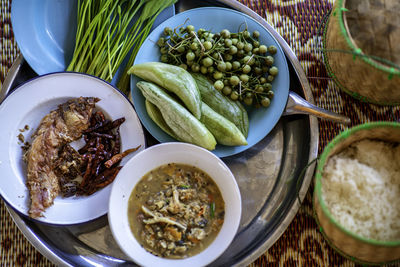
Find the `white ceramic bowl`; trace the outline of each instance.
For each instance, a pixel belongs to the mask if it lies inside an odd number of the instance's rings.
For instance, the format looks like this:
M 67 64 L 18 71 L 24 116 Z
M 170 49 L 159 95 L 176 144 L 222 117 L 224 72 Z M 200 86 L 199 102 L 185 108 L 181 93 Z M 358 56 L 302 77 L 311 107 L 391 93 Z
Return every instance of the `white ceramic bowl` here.
M 144 266 L 203 266 L 209 264 L 225 251 L 233 239 L 236 233 L 240 222 L 241 214 L 241 200 L 239 188 L 233 175 L 229 169 L 220 158 L 203 148 L 191 144 L 174 142 L 156 145 L 142 151 L 129 160 L 120 171 L 113 184 L 110 197 L 108 219 L 113 235 L 120 247 L 125 253 L 129 257 L 138 264 Z M 220 231 L 214 241 L 204 250 L 198 254 L 188 258 L 182 259 L 169 259 L 156 256 L 145 250 L 138 242 L 131 231 L 128 219 L 128 201 L 132 191 L 139 180 L 148 172 L 158 167 L 168 163 L 180 163 L 194 166 L 206 172 L 215 182 L 219 188 L 225 203 L 225 215 L 224 222 Z

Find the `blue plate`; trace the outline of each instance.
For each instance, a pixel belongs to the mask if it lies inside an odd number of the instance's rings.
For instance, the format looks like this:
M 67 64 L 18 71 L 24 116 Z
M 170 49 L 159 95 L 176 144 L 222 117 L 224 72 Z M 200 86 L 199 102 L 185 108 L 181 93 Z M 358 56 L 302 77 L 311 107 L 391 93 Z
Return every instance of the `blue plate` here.
M 75 44 L 77 0 L 12 0 L 11 19 L 12 25 L 16 41 L 21 52 L 25 59 L 35 72 L 39 75 L 55 72 L 64 71 L 67 67 L 72 57 Z M 169 6 L 156 18 L 153 29 L 165 20 L 175 14 L 174 6 Z
M 214 32 L 218 32 L 225 29 L 235 32 L 243 28 L 244 23 L 246 23 L 250 32 L 256 30 L 260 32 L 259 40 L 261 44 L 274 45 L 279 49 L 274 56 L 275 61 L 274 65 L 278 67 L 279 72 L 272 84 L 274 92 L 274 97 L 269 108 L 248 109 L 249 123 L 248 145 L 244 146 L 230 146 L 218 145 L 213 152 L 220 157 L 227 157 L 241 152 L 253 146 L 265 137 L 273 128 L 280 118 L 286 105 L 289 92 L 290 80 L 288 67 L 285 55 L 279 44 L 268 30 L 249 16 L 234 10 L 216 7 L 204 7 L 202 8 L 192 9 L 178 14 L 168 19 L 157 27 L 148 37 L 140 49 L 136 57 L 134 64 L 146 62 L 159 61 L 160 55 L 159 49 L 156 42 L 163 33 L 163 29 L 168 26 L 173 29 L 182 25 L 194 25 L 196 30 L 202 28 Z M 161 130 L 151 119 L 146 112 L 145 103 L 145 99 L 135 84 L 140 80 L 132 74 L 131 79 L 131 93 L 134 105 L 140 119 L 147 130 L 160 142 L 170 142 L 177 141 Z

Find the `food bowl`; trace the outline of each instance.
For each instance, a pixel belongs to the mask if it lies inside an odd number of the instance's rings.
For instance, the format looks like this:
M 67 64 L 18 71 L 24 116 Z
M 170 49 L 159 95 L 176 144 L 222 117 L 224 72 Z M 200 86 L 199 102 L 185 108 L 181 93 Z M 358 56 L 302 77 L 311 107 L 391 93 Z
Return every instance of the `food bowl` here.
M 113 235 L 120 247 L 125 253 L 129 257 L 138 264 L 144 266 L 204 266 L 210 263 L 225 251 L 233 239 L 238 229 L 241 217 L 241 200 L 239 188 L 233 175 L 227 166 L 216 156 L 207 150 L 194 145 L 183 143 L 174 142 L 172 143 L 165 143 L 153 146 L 139 153 L 128 161 L 121 170 L 117 176 L 112 188 L 110 197 L 108 219 Z M 225 204 L 224 220 L 221 228 L 213 241 L 202 251 L 192 256 L 181 259 L 173 259 L 156 256 L 147 251 L 137 240 L 131 230 L 128 218 L 128 202 L 132 192 L 137 184 L 143 176 L 158 167 L 170 163 L 178 163 L 192 166 L 201 170 L 210 176 L 220 191 Z
M 340 134 L 328 144 L 322 154 L 317 167 L 313 202 L 315 217 L 322 233 L 330 245 L 341 254 L 354 261 L 364 264 L 380 264 L 392 262 L 400 259 L 400 239 L 390 240 L 382 238 L 376 238 L 355 232 L 359 230 L 349 230 L 350 227 L 346 227 L 338 221 L 343 221 L 347 214 L 342 214 L 338 217 L 333 215 L 333 204 L 328 207 L 328 201 L 324 201 L 332 191 L 337 190 L 338 186 L 328 188 L 327 183 L 328 171 L 328 162 L 333 156 L 342 152 L 350 146 L 354 146 L 359 141 L 366 142 L 368 140 L 377 141 L 381 141 L 400 144 L 400 123 L 390 122 L 374 122 L 360 125 L 345 131 Z M 369 203 L 356 209 L 351 205 L 352 209 L 347 210 L 348 214 L 355 214 L 359 214 L 359 210 L 370 206 Z M 356 192 L 351 191 L 351 194 L 355 195 L 359 192 L 364 192 L 362 188 L 364 186 L 369 190 L 366 183 L 357 188 L 361 190 Z M 368 148 L 363 155 L 370 157 L 372 150 Z M 380 210 L 374 208 L 372 214 L 380 214 Z M 384 219 L 385 215 L 378 218 L 381 222 L 385 223 Z M 349 182 L 356 185 L 357 181 L 354 179 Z M 382 187 L 386 190 L 387 183 Z M 338 180 L 339 175 L 333 177 Z M 372 198 L 367 200 L 372 203 Z M 390 205 L 396 206 L 391 201 Z M 371 208 L 367 210 L 371 214 Z M 395 155 L 400 154 L 398 150 Z M 369 185 L 371 180 L 367 180 Z M 385 232 L 389 228 L 385 227 Z M 347 177 L 351 176 L 348 172 Z M 381 162 L 382 165 L 386 163 Z

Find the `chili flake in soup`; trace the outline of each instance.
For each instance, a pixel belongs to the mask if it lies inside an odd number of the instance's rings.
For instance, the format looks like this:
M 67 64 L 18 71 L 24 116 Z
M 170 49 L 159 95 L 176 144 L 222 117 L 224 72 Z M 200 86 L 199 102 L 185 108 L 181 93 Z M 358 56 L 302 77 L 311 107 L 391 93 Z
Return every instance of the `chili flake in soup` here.
M 171 163 L 159 167 L 144 175 L 134 189 L 130 197 L 128 207 L 128 216 L 131 230 L 138 241 L 145 249 L 157 256 L 169 258 L 184 258 L 192 256 L 201 252 L 214 240 L 221 228 L 224 220 L 224 200 L 215 182 L 203 171 L 195 167 L 183 164 Z

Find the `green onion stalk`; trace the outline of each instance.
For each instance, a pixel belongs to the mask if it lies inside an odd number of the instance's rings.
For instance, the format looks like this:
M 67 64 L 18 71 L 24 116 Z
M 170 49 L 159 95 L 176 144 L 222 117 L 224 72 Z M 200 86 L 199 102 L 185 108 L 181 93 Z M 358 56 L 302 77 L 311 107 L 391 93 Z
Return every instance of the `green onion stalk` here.
M 124 70 L 121 78 L 118 83 L 118 87 L 123 93 L 128 94 L 129 90 L 129 78 L 127 71 L 134 61 L 140 47 L 150 32 L 156 18 L 164 9 L 176 2 L 176 0 L 117 0 L 78 0 L 76 42 L 72 59 L 66 71 L 82 72 L 93 75 L 110 82 L 123 61 L 132 49 L 128 63 Z M 134 23 L 133 22 L 134 17 L 138 17 Z

